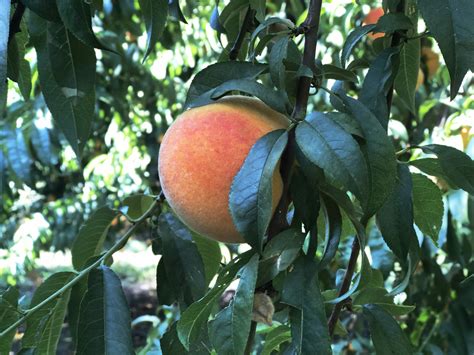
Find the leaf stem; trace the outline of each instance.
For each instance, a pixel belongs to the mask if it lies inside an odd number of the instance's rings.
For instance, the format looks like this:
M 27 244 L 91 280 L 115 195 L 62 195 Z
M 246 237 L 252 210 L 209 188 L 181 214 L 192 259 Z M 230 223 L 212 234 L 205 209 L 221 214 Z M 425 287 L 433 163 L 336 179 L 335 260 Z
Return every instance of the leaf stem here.
M 95 268 L 101 265 L 102 262 L 112 256 L 116 252 L 121 249 L 140 224 L 144 222 L 152 213 L 162 200 L 162 195 L 160 194 L 149 208 L 140 219 L 138 219 L 126 233 L 105 253 L 101 256 L 93 263 L 86 268 L 82 270 L 72 279 L 61 288 L 39 303 L 35 306 L 23 312 L 24 316 L 20 318 L 0 333 L 0 339 L 14 329 L 24 322 L 33 314 L 50 302 L 61 295 L 80 281 L 91 271 Z

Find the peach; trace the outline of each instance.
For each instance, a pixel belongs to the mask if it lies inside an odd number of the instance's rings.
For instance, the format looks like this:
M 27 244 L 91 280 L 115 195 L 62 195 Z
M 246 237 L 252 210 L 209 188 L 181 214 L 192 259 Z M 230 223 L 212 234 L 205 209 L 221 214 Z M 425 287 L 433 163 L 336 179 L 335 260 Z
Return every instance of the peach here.
M 232 220 L 228 205 L 229 193 L 233 179 L 238 172 L 254 143 L 262 136 L 276 129 L 286 128 L 289 122 L 285 116 L 271 109 L 258 99 L 241 96 L 228 96 L 208 105 L 187 110 L 177 118 L 167 131 L 160 147 L 158 163 L 160 180 L 163 192 L 169 204 L 176 214 L 189 228 L 202 235 L 218 241 L 230 243 L 241 243 L 245 240 L 238 232 Z M 273 211 L 282 195 L 282 178 L 277 168 L 273 178 Z
M 371 10 L 365 18 L 364 17 L 363 23 L 364 25 L 375 24 L 378 22 L 379 18 L 383 16 L 384 12 L 383 8 L 379 7 Z M 373 39 L 379 38 L 384 36 L 384 33 L 379 32 L 375 33 L 373 32 L 368 33 L 369 38 Z

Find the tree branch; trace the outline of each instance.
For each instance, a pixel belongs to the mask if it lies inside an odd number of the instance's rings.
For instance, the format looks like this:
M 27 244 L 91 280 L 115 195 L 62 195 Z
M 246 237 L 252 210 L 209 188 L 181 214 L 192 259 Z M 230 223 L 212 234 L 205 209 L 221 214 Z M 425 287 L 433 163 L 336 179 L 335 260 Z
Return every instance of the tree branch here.
M 251 7 L 249 6 L 246 13 L 242 26 L 239 31 L 237 38 L 232 48 L 229 53 L 229 59 L 233 61 L 237 59 L 239 53 L 247 32 L 249 31 L 249 29 L 253 22 L 253 20 L 255 16 L 255 10 L 251 9 Z
M 295 125 L 289 129 L 289 138 L 287 147 L 282 157 L 280 169 L 284 185 L 283 193 L 270 224 L 268 232 L 268 241 L 277 234 L 288 227 L 286 216 L 291 198 L 289 192 L 289 186 L 296 154 Z M 305 43 L 302 64 L 312 69 L 315 67 L 315 61 L 317 41 L 317 36 L 319 28 L 320 15 L 322 4 L 322 0 L 311 0 L 308 11 L 307 17 L 303 23 L 298 29 L 305 34 Z M 303 76 L 299 78 L 295 107 L 292 113 L 292 117 L 294 121 L 299 121 L 305 118 L 311 83 L 311 78 Z
M 24 316 L 20 318 L 0 333 L 0 339 L 8 333 L 16 328 L 45 305 L 61 295 L 72 287 L 89 274 L 89 272 L 102 264 L 102 262 L 108 259 L 125 245 L 127 241 L 137 228 L 142 223 L 149 217 L 164 198 L 163 194 L 161 192 L 154 202 L 140 219 L 136 221 L 130 229 L 105 253 L 93 263 L 85 269 L 80 271 L 75 277 L 54 293 L 35 306 L 23 312 Z
M 10 28 L 9 32 L 8 43 L 10 43 L 16 33 L 20 32 L 21 30 L 20 28 L 21 20 L 26 9 L 24 4 L 20 1 L 17 4 L 15 11 L 11 19 L 10 24 Z

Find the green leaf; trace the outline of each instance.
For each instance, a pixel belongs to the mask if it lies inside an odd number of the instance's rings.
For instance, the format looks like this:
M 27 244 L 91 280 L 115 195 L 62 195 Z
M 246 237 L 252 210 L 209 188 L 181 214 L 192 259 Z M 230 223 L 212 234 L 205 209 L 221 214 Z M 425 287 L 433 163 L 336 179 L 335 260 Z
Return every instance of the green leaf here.
M 196 74 L 188 91 L 185 106 L 187 108 L 205 105 L 212 102 L 211 95 L 215 88 L 224 83 L 230 80 L 239 79 L 253 79 L 255 78 L 267 69 L 267 65 L 255 64 L 248 62 L 231 61 L 229 62 L 222 62 L 210 65 Z
M 409 341 L 397 323 L 390 314 L 379 306 L 372 304 L 364 305 L 363 314 L 369 324 L 369 328 L 375 349 L 378 355 L 407 354 L 412 354 L 413 350 Z
M 261 23 L 265 20 L 266 6 L 266 1 L 264 0 L 249 0 L 249 2 L 251 9 L 255 10 L 256 14 L 255 16 L 257 20 Z
M 221 272 L 214 287 L 203 297 L 189 306 L 182 314 L 178 322 L 177 327 L 178 336 L 181 342 L 186 349 L 189 350 L 191 344 L 195 342 L 206 328 L 206 324 L 213 308 L 217 300 L 228 286 L 229 286 L 237 272 L 242 267 L 244 262 L 248 262 L 249 259 L 243 257 L 242 253 L 237 261 L 233 260 Z
M 474 71 L 474 30 L 471 19 L 474 18 L 474 8 L 470 0 L 418 0 L 418 6 L 430 32 L 438 43 L 446 63 L 451 79 L 451 100 L 455 97 L 459 89 L 464 77 L 468 70 Z
M 64 25 L 69 31 L 87 46 L 94 48 L 107 49 L 96 37 L 92 29 L 92 22 L 91 18 L 92 14 L 89 3 L 85 1 L 69 0 L 57 0 L 56 2 L 59 14 Z
M 399 55 L 400 49 L 397 47 L 393 48 L 391 47 L 382 51 L 375 59 L 371 65 L 364 81 L 360 96 L 360 100 L 374 115 L 379 121 L 383 128 L 387 131 L 389 116 L 389 112 L 387 102 L 387 95 L 394 82 L 399 62 Z
M 334 65 L 328 64 L 326 64 L 322 66 L 323 73 L 322 74 L 325 80 L 330 79 L 346 81 L 356 83 L 358 82 L 358 78 L 356 74 L 352 71 L 340 68 Z
M 448 179 L 448 183 L 453 182 L 455 186 L 464 190 L 473 196 L 474 192 L 474 162 L 468 155 L 457 149 L 448 146 L 433 144 L 432 145 L 420 146 L 420 148 L 426 153 L 437 154 L 441 169 Z
M 277 274 L 287 269 L 292 264 L 299 254 L 303 245 L 306 235 L 300 231 L 293 229 L 287 229 L 278 234 L 268 242 L 263 252 L 262 259 L 260 262 L 257 286 L 262 285 L 274 279 Z
M 394 84 L 394 88 L 401 99 L 412 113 L 416 114 L 415 101 L 415 95 L 416 87 L 420 65 L 420 39 L 415 40 L 410 40 L 404 44 L 400 52 L 400 63 L 397 75 Z
M 81 97 L 90 92 L 93 92 L 95 83 L 95 68 L 96 62 L 95 53 L 93 49 L 85 45 L 77 39 L 61 24 L 50 22 L 47 27 L 48 35 L 48 48 L 49 58 L 56 83 L 60 86 L 63 93 L 68 97 Z
M 56 0 L 22 0 L 22 3 L 33 12 L 38 15 L 45 19 L 50 21 L 54 21 L 58 22 L 60 19 L 58 9 L 56 4 Z
M 192 236 L 195 243 L 201 256 L 204 266 L 205 273 L 206 285 L 208 285 L 218 271 L 222 257 L 220 248 L 219 243 L 215 241 L 201 236 L 194 233 L 193 232 Z
M 399 257 L 401 261 L 405 261 L 412 241 L 416 239 L 416 233 L 413 227 L 413 223 L 412 184 L 411 176 L 407 165 L 398 164 L 398 178 L 395 188 L 392 193 L 378 212 L 376 216 L 377 220 L 377 224 L 385 241 L 394 254 Z
M 104 206 L 95 211 L 81 228 L 73 243 L 71 251 L 73 265 L 76 270 L 80 270 L 84 268 L 88 259 L 93 256 L 100 254 L 102 250 L 104 241 L 109 227 L 113 220 L 118 215 L 117 211 L 113 210 L 106 206 Z
M 71 290 L 67 289 L 60 297 L 56 298 L 49 302 L 28 318 L 25 333 L 22 339 L 22 346 L 25 348 L 36 348 L 36 352 L 40 354 L 54 354 L 60 337 Z M 52 275 L 41 284 L 37 289 L 34 294 L 30 304 L 30 308 L 34 307 L 60 289 L 76 275 L 70 272 L 59 272 Z
M 12 80 L 17 82 L 21 93 L 25 101 L 29 99 L 32 87 L 31 80 L 31 69 L 29 63 L 25 58 L 25 47 L 28 41 L 28 34 L 26 26 L 23 21 L 21 24 L 21 31 L 14 36 L 10 42 L 8 48 L 8 77 Z
M 285 67 L 282 61 L 287 57 L 289 38 L 287 35 L 282 35 L 276 40 L 271 49 L 268 60 L 269 64 L 270 75 L 275 86 L 277 88 L 281 90 L 285 90 Z
M 132 195 L 125 198 L 122 202 L 122 206 L 120 210 L 130 221 L 135 222 L 141 218 L 149 211 L 150 207 L 154 204 L 155 198 L 149 195 L 138 194 L 136 195 Z
M 18 128 L 14 131 L 6 130 L 6 144 L 8 160 L 11 168 L 17 177 L 24 182 L 31 183 L 31 169 L 32 161 L 29 155 L 27 147 L 24 138 L 22 130 Z
M 420 174 L 412 174 L 413 196 L 414 220 L 416 224 L 424 234 L 429 235 L 436 243 L 439 233 L 442 223 L 442 219 L 444 214 L 444 206 L 441 191 L 431 180 L 424 175 Z
M 204 295 L 206 288 L 204 265 L 196 245 L 193 240 L 192 235 L 189 229 L 171 213 L 163 213 L 159 216 L 158 223 L 158 233 L 162 239 L 163 247 L 163 259 L 167 275 L 173 275 L 175 291 L 178 294 L 184 290 L 186 299 L 190 303 L 199 299 Z
M 335 112 L 326 112 L 325 115 L 329 117 L 333 121 L 343 128 L 346 132 L 358 137 L 364 139 L 362 131 L 357 121 L 348 114 L 334 111 Z
M 306 231 L 310 231 L 317 222 L 320 206 L 320 199 L 317 185 L 314 180 L 306 176 L 306 175 L 303 171 L 304 167 L 300 169 L 294 169 L 290 184 L 290 191 L 294 208 L 294 212 L 291 224 L 295 226 L 303 223 Z M 301 160 L 307 160 L 302 153 L 298 151 L 296 154 L 298 163 L 301 165 Z M 310 163 L 309 166 L 319 169 L 318 167 Z
M 341 54 L 341 63 L 343 68 L 345 68 L 348 59 L 353 49 L 360 40 L 375 28 L 375 24 L 369 25 L 358 27 L 351 32 L 347 38 L 344 44 Z
M 87 277 L 78 282 L 71 288 L 71 292 L 70 297 L 68 304 L 67 317 L 67 322 L 70 328 L 71 335 L 74 348 L 76 348 L 78 339 L 79 320 L 80 314 L 80 307 L 83 297 L 87 290 Z
M 91 271 L 89 275 L 88 284 L 88 289 L 81 303 L 80 317 L 78 331 L 77 355 L 90 354 L 134 354 L 132 341 L 130 311 L 119 278 L 112 270 L 105 266 L 102 266 Z
M 374 32 L 392 33 L 399 30 L 409 30 L 414 28 L 414 24 L 409 17 L 404 14 L 400 13 L 387 13 L 382 16 L 378 21 L 374 30 Z
M 281 325 L 273 329 L 266 335 L 262 350 L 261 355 L 271 355 L 276 350 L 279 354 L 280 345 L 291 341 L 291 332 L 289 327 L 285 325 Z
M 323 195 L 323 207 L 325 222 L 325 243 L 323 255 L 318 265 L 319 270 L 324 269 L 332 260 L 335 256 L 338 249 L 339 243 L 341 237 L 342 231 L 342 216 L 337 203 L 329 197 Z
M 10 287 L 6 290 L 0 294 L 0 332 L 4 331 L 5 329 L 18 320 L 19 314 L 18 309 L 17 311 L 18 303 L 19 293 L 17 289 L 13 287 Z M 7 333 L 4 337 L 0 338 L 0 353 L 4 354 L 8 354 L 11 349 L 11 344 L 16 333 L 16 329 L 14 329 Z
M 396 161 L 394 148 L 389 138 L 375 116 L 360 102 L 342 94 L 341 99 L 349 112 L 359 124 L 366 140 L 366 144 L 364 146 L 369 174 L 369 185 L 368 202 L 363 206 L 367 217 L 372 216 L 385 201 L 394 188 L 396 175 Z
M 164 30 L 166 23 L 168 12 L 168 0 L 139 0 L 141 11 L 144 18 L 145 23 L 147 31 L 147 46 L 143 61 L 146 59 L 153 50 Z
M 275 170 L 286 146 L 288 139 L 288 133 L 283 130 L 275 130 L 261 137 L 252 147 L 240 170 L 234 178 L 230 189 L 229 198 L 229 206 L 233 221 L 237 229 L 247 242 L 259 251 L 262 250 L 265 235 L 272 216 L 272 192 L 273 178 Z
M 409 164 L 417 168 L 428 175 L 435 176 L 441 178 L 447 182 L 451 186 L 449 187 L 456 189 L 460 188 L 452 182 L 444 173 L 441 167 L 439 159 L 433 158 L 422 158 L 410 161 L 409 160 Z
M 250 38 L 249 47 L 249 59 L 254 60 L 256 55 L 259 55 L 269 40 L 277 36 L 277 33 L 271 33 L 264 35 L 261 33 L 264 31 L 268 32 L 269 28 L 273 25 L 279 23 L 287 27 L 288 30 L 295 25 L 288 20 L 277 17 L 271 17 L 260 23 L 257 27 L 252 33 Z M 255 47 L 255 40 L 260 37 L 259 43 L 257 47 L 258 51 Z
M 285 280 L 280 301 L 293 307 L 290 311 L 291 329 L 293 345 L 297 350 L 297 354 L 331 354 L 331 341 L 328 333 L 327 322 L 323 299 L 319 289 L 317 273 L 317 266 L 312 257 L 300 256 L 294 264 L 293 270 L 289 272 Z
M 85 92 L 80 88 L 91 87 L 90 81 L 84 82 L 69 71 L 64 74 L 66 78 L 60 79 L 62 83 L 70 82 L 71 76 L 80 87 L 76 86 L 71 88 L 61 86 L 56 80 L 60 73 L 55 72 L 56 68 L 52 66 L 49 49 L 54 47 L 53 43 L 59 45 L 55 39 L 51 38 L 53 29 L 59 29 L 58 25 L 50 24 L 47 32 L 46 21 L 31 13 L 29 27 L 32 43 L 36 50 L 38 58 L 38 70 L 41 87 L 46 103 L 54 118 L 58 127 L 62 130 L 77 156 L 80 157 L 83 148 L 89 135 L 94 109 L 95 93 L 93 89 Z M 76 67 L 80 67 L 84 64 L 88 64 L 79 72 L 87 72 L 87 78 L 91 77 L 95 71 L 95 62 L 92 68 L 90 57 L 83 63 L 84 52 L 94 56 L 93 50 L 74 42 L 74 51 L 67 52 L 68 43 L 63 43 L 65 48 L 58 48 L 57 54 L 63 57 L 57 58 L 56 62 L 61 60 L 72 63 L 72 57 Z M 65 35 L 63 32 L 63 40 Z
M 283 114 L 287 114 L 286 100 L 282 93 L 271 89 L 253 80 L 247 79 L 236 79 L 225 82 L 211 92 L 211 99 L 217 99 L 232 91 L 239 91 L 256 97 L 273 109 Z
M 239 283 L 235 294 L 229 305 L 218 313 L 215 318 L 209 324 L 209 330 L 211 342 L 218 353 L 229 354 L 244 354 L 245 349 L 250 330 L 253 306 L 253 301 L 257 277 L 259 255 L 254 255 L 250 260 L 238 273 L 239 279 Z
M 352 136 L 348 133 L 339 125 L 323 113 L 312 113 L 302 122 L 296 127 L 296 141 L 299 147 L 306 157 L 314 164 L 323 169 L 326 175 L 336 184 L 352 192 L 362 201 L 364 200 L 368 189 L 368 173 L 364 158 L 358 144 Z
M 170 16 L 186 24 L 187 24 L 187 22 L 182 12 L 179 2 L 179 0 L 170 0 L 169 2 L 169 6 L 168 8 Z

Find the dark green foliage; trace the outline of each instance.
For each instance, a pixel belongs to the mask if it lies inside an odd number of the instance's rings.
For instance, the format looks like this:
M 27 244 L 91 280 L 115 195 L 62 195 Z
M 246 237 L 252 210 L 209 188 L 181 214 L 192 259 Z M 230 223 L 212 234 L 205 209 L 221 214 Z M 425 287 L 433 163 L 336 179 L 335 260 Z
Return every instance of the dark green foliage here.
M 63 325 L 67 321 L 72 339 L 71 349 L 79 354 L 157 354 L 249 354 L 322 354 L 349 352 L 392 354 L 426 353 L 473 354 L 473 277 L 474 195 L 474 174 L 472 129 L 473 93 L 467 73 L 474 69 L 474 8 L 468 0 L 384 0 L 385 13 L 375 25 L 361 26 L 367 9 L 376 7 L 374 0 L 333 2 L 324 5 L 316 35 L 316 58 L 312 58 L 307 40 L 316 26 L 304 23 L 308 2 L 247 0 L 213 1 L 128 1 L 25 0 L 0 4 L 0 61 L 0 255 L 2 259 L 0 282 L 0 353 L 21 347 L 20 353 L 57 353 Z M 291 126 L 265 135 L 255 143 L 233 180 L 229 196 L 229 212 L 248 246 L 224 245 L 195 234 L 177 219 L 161 196 L 156 162 L 160 143 L 169 124 L 184 110 L 212 103 L 221 97 L 236 94 L 256 97 L 288 118 Z M 146 345 L 133 344 L 130 312 L 119 277 L 110 268 L 114 255 L 133 235 L 151 245 L 159 260 L 156 267 L 157 315 L 147 314 L 150 329 Z M 55 272 L 35 289 L 31 301 L 23 285 L 26 275 L 44 274 L 34 263 L 43 250 L 71 249 L 71 271 Z M 273 218 L 272 178 L 279 173 L 284 181 L 283 197 Z M 430 47 L 436 54 L 439 47 L 445 62 L 435 74 L 429 71 L 435 59 L 420 54 Z M 22 323 L 27 323 L 21 342 L 12 341 Z M 418 33 L 419 18 L 425 21 L 428 32 Z M 419 68 L 425 73 L 424 83 L 417 89 Z M 369 32 L 384 32 L 384 38 L 368 38 Z M 204 145 L 199 139 L 188 144 Z

